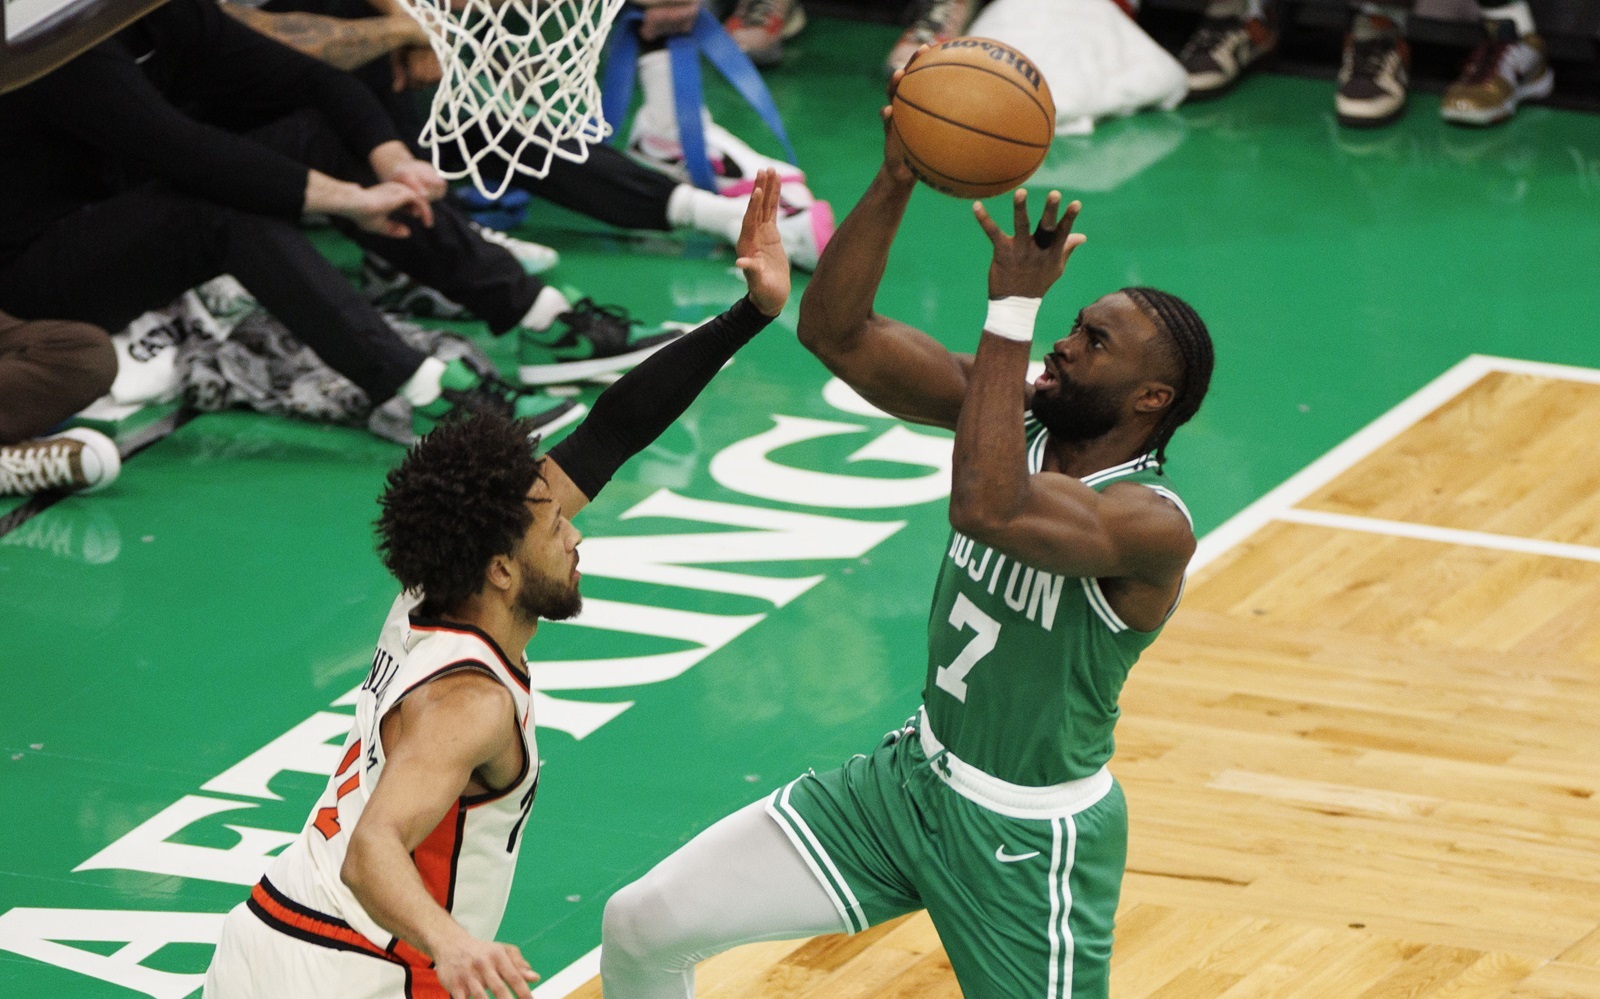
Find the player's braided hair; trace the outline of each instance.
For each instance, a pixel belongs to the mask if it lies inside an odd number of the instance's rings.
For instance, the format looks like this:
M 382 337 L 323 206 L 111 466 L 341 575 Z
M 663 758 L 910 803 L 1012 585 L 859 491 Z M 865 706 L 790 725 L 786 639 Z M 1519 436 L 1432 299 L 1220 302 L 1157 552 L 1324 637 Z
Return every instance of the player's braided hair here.
M 1166 460 L 1165 449 L 1173 434 L 1197 412 L 1207 392 L 1214 365 L 1213 345 L 1206 326 L 1197 313 L 1188 303 L 1172 294 L 1151 287 L 1130 287 L 1122 289 L 1166 334 L 1164 349 L 1176 370 L 1175 396 L 1155 428 L 1145 446 L 1146 451 L 1154 451 L 1159 468 Z
M 421 614 L 451 613 L 481 588 L 491 558 L 513 552 L 534 516 L 524 499 L 542 470 L 530 423 L 493 411 L 479 411 L 467 417 L 446 420 L 416 443 L 387 478 L 376 526 L 380 559 L 403 587 L 424 592 Z

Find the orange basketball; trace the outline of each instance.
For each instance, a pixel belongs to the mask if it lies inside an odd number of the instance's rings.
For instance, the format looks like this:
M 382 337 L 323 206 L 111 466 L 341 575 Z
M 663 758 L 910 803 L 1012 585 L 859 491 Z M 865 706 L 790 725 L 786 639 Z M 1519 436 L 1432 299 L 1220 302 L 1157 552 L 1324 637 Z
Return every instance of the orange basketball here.
M 958 37 L 922 53 L 909 64 L 893 100 L 893 122 L 907 153 L 908 165 L 918 178 L 937 190 L 962 198 L 981 198 L 1012 190 L 1025 181 L 1043 161 L 1055 133 L 1055 106 L 1040 69 L 1018 51 L 996 40 L 978 37 Z

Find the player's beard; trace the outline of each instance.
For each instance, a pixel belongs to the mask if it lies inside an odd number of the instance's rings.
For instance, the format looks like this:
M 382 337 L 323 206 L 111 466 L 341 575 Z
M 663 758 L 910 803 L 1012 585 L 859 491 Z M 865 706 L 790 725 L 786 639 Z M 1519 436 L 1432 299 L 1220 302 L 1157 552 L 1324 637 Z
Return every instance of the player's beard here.
M 1110 432 L 1117 425 L 1119 418 L 1118 406 L 1108 390 L 1089 388 L 1074 384 L 1062 378 L 1049 391 L 1035 391 L 1032 403 L 1032 413 L 1056 439 L 1075 442 L 1094 440 Z
M 524 582 L 515 598 L 515 607 L 519 615 L 530 622 L 540 619 L 555 621 L 567 620 L 577 615 L 582 609 L 582 598 L 577 583 L 562 579 L 557 579 L 531 571 L 524 565 Z

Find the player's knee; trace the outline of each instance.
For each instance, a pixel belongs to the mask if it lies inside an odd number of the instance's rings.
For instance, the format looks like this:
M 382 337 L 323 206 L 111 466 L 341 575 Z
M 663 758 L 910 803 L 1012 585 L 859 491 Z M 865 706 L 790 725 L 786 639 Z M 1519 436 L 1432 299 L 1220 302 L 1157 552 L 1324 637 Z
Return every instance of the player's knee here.
M 609 954 L 638 961 L 661 955 L 680 942 L 681 928 L 663 891 L 647 876 L 620 889 L 607 901 L 603 917 L 603 948 Z

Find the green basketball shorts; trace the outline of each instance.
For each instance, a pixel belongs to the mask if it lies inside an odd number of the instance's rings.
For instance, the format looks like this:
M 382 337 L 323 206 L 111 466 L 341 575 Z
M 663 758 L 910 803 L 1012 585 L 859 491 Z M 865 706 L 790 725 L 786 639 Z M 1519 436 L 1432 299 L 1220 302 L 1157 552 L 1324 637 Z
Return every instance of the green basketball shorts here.
M 1114 922 L 1126 856 L 1126 806 L 1120 787 L 1105 769 L 1088 778 L 1044 788 L 1015 786 L 977 770 L 943 750 L 921 714 L 868 755 L 857 756 L 834 771 L 806 774 L 775 792 L 765 805 L 832 898 L 845 925 L 853 932 L 923 907 L 929 912 L 967 999 L 1105 999 Z

